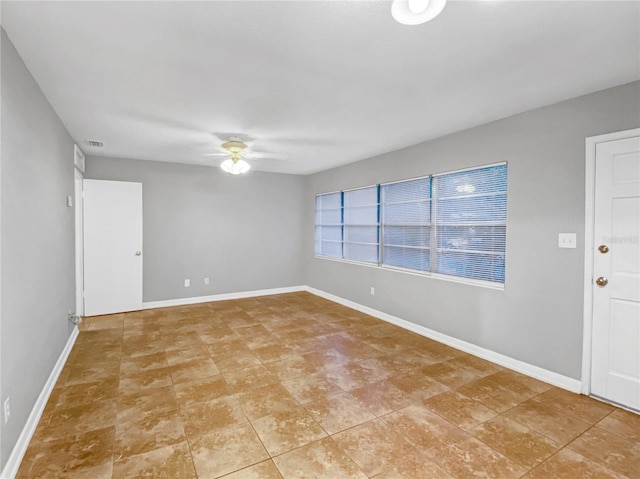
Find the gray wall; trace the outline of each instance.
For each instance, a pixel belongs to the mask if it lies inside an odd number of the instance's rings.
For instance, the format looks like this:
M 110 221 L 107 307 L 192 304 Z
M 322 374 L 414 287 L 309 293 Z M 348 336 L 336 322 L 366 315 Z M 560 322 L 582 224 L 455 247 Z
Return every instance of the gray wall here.
M 1 400 L 11 397 L 11 419 L 1 429 L 1 465 L 2 469 L 28 417 L 69 336 L 71 329 L 66 315 L 74 308 L 74 210 L 66 206 L 66 195 L 73 195 L 73 142 L 62 123 L 41 92 L 2 29 L 1 48 L 1 114 L 2 118 L 1 177 L 1 319 L 0 331 L 1 351 Z
M 306 284 L 502 354 L 578 379 L 581 373 L 583 305 L 585 158 L 585 137 L 640 127 L 640 83 L 636 82 L 553 105 L 463 131 L 455 134 L 307 177 L 305 205 L 305 276 Z M 504 292 L 388 270 L 313 258 L 314 198 L 315 194 L 492 163 L 507 160 L 509 170 L 506 269 L 506 284 Z M 577 232 L 578 249 L 558 249 L 559 232 Z M 375 286 L 376 296 L 370 296 L 369 286 Z
M 144 302 L 300 285 L 303 279 L 301 263 L 302 251 L 302 190 L 304 178 L 300 176 L 254 172 L 235 177 L 223 173 L 219 168 L 134 160 L 87 157 L 86 178 L 142 182 L 143 186 Z M 191 288 L 183 287 L 185 277 L 191 279 Z M 203 277 L 211 277 L 210 286 L 204 285 Z

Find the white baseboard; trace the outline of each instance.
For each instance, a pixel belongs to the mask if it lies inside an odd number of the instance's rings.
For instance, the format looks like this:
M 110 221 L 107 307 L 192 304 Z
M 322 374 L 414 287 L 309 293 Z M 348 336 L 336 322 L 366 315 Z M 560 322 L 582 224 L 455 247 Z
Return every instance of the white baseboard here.
M 362 312 L 450 346 L 473 355 L 542 381 L 575 393 L 581 393 L 582 389 L 581 381 L 501 354 L 444 334 L 374 309 L 317 289 L 308 286 L 304 289 L 313 294 Z
M 249 291 L 233 293 L 227 293 L 208 296 L 193 297 L 149 302 L 143 303 L 143 309 L 148 309 L 195 304 L 218 301 L 239 299 L 287 293 L 306 291 L 306 286 L 295 286 L 288 287 Z
M 79 334 L 79 329 L 75 327 L 70 336 L 39 396 L 29 416 L 2 472 L 1 479 L 14 479 L 16 475 L 29 444 L 39 422 L 48 400 L 61 372 L 65 365 L 71 351 Z

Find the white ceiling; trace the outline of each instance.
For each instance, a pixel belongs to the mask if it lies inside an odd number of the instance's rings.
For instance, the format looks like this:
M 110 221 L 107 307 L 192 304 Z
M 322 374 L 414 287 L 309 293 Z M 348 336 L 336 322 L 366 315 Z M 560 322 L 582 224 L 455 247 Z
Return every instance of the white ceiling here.
M 217 166 L 224 158 L 205 156 L 220 151 L 219 145 L 230 133 L 241 133 L 263 157 L 249 161 L 256 170 L 306 174 L 387 152 L 500 118 L 640 78 L 640 3 L 636 1 L 485 1 L 450 1 L 441 15 L 427 24 L 410 27 L 397 24 L 390 15 L 390 1 L 302 1 L 96 2 L 62 1 L 46 2 L 2 1 L 2 24 L 22 58 L 75 141 L 87 154 Z M 104 141 L 102 150 L 87 146 L 86 139 Z

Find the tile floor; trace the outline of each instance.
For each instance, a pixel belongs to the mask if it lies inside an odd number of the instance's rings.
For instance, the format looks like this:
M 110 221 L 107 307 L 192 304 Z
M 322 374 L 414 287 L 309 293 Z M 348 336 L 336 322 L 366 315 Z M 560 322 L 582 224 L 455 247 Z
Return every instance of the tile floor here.
M 360 478 L 393 479 L 468 478 L 587 479 L 640 477 L 640 417 L 586 397 L 577 396 L 307 293 L 290 294 L 152 310 L 86 319 L 73 350 L 55 388 L 21 466 L 18 478 L 100 479 L 105 478 L 229 479 Z

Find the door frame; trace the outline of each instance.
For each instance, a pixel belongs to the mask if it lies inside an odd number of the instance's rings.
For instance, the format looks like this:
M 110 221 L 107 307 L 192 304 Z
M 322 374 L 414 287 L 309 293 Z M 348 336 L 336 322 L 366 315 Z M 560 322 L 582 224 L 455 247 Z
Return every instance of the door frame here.
M 75 314 L 79 316 L 84 316 L 84 246 L 83 231 L 84 227 L 83 220 L 83 188 L 85 161 L 85 156 L 77 145 L 74 145 L 74 191 L 75 207 L 74 214 L 75 218 L 74 222 L 75 226 L 75 283 L 76 287 L 75 292 Z
M 585 199 L 585 226 L 584 249 L 584 296 L 583 319 L 583 343 L 582 366 L 582 394 L 591 395 L 592 336 L 593 332 L 593 274 L 594 230 L 595 214 L 594 210 L 595 196 L 595 188 L 596 148 L 597 144 L 640 136 L 640 128 L 610 133 L 586 138 Z

